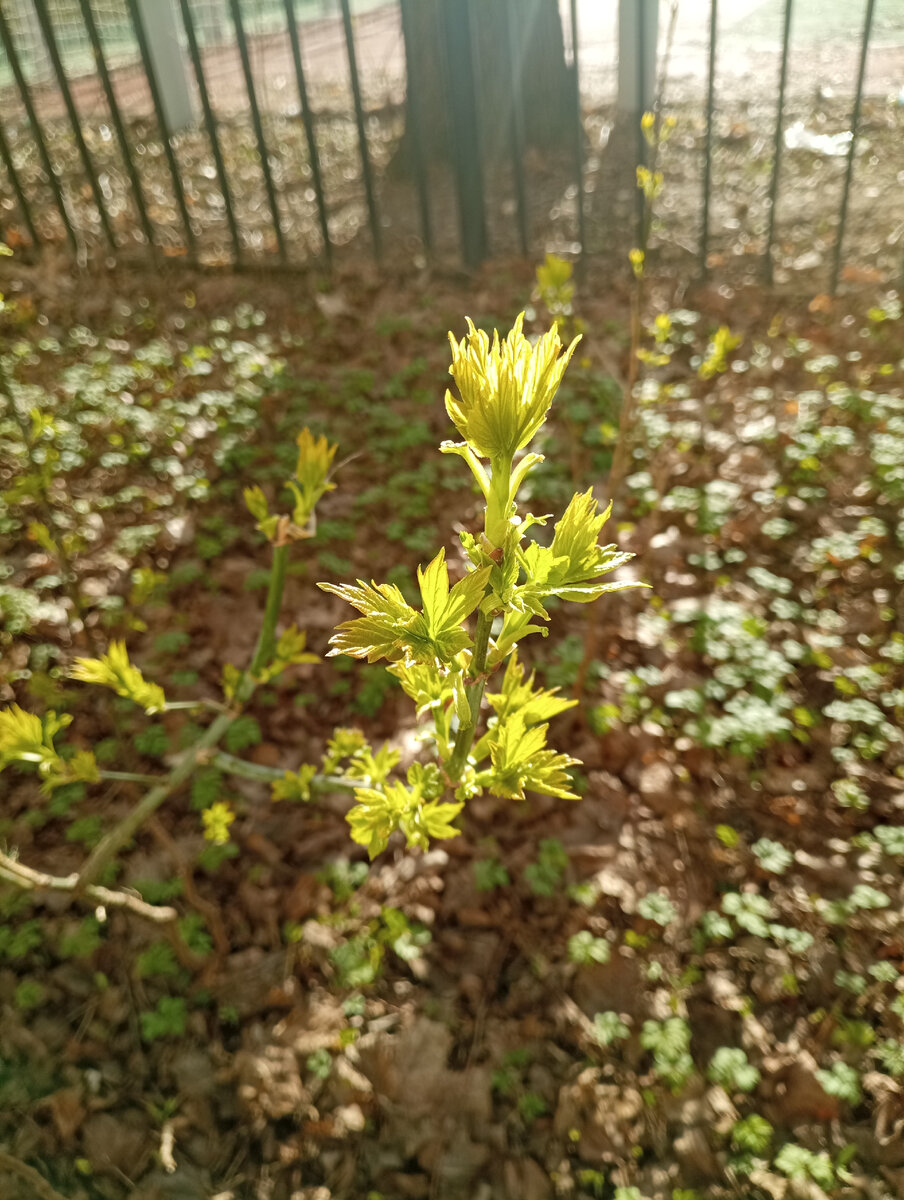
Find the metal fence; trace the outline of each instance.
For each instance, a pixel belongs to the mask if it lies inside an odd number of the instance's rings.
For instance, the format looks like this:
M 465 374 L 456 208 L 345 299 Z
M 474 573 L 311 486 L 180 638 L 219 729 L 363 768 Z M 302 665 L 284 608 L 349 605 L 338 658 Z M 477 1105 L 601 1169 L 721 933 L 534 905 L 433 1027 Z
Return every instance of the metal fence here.
M 479 94 L 502 57 L 515 94 L 530 88 L 511 38 L 483 45 L 477 0 L 442 0 L 453 151 L 445 161 L 430 155 L 432 131 L 416 85 L 413 0 L 6 0 L 0 6 L 0 237 L 27 253 L 59 243 L 80 259 L 158 262 L 168 257 L 213 267 L 328 265 L 335 256 L 476 262 L 491 254 L 539 255 L 550 249 L 582 259 L 626 250 L 636 221 L 634 167 L 644 151 L 637 120 L 624 121 L 625 96 L 616 94 L 618 0 L 560 0 L 564 53 L 574 92 L 574 136 L 538 155 L 512 106 L 500 141 L 480 151 Z M 879 282 L 897 278 L 904 241 L 900 175 L 904 167 L 904 8 L 898 0 L 871 0 L 828 6 L 817 0 L 679 0 L 676 23 L 660 31 L 661 99 L 679 124 L 659 163 L 666 180 L 652 239 L 662 257 L 688 267 L 781 280 L 802 273 L 834 291 L 842 278 Z M 499 0 L 511 30 L 521 15 L 521 0 Z M 171 44 L 161 52 L 159 19 L 169 13 Z M 407 171 L 395 169 L 404 137 Z M 639 69 L 638 90 L 651 90 Z

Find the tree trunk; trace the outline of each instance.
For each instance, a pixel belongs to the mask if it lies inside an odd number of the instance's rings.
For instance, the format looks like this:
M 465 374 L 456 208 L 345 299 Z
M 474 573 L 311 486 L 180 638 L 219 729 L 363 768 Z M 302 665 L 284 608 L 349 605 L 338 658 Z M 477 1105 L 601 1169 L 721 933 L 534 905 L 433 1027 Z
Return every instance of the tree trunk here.
M 406 131 L 399 154 L 403 168 L 411 161 L 413 132 L 412 108 L 416 106 L 421 128 L 423 152 L 428 159 L 451 158 L 456 82 L 455 64 L 447 60 L 445 21 L 460 19 L 463 9 L 470 18 L 472 53 L 476 78 L 480 151 L 487 162 L 510 153 L 514 106 L 520 96 L 520 116 L 525 145 L 543 150 L 571 143 L 577 112 L 572 70 L 566 63 L 558 0 L 455 0 L 411 0 L 403 7 L 408 78 Z

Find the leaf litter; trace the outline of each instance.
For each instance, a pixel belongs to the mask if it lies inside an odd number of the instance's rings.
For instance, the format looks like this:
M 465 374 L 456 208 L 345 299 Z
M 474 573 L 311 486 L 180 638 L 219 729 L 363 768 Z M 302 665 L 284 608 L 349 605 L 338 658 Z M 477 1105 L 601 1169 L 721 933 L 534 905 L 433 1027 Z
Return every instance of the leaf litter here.
M 194 950 L 211 962 L 210 924 L 187 898 L 192 890 L 225 928 L 230 952 L 211 970 L 191 973 L 149 927 L 116 912 L 97 920 L 78 906 L 2 891 L 0 1128 L 6 1149 L 68 1196 L 486 1196 L 730 1196 L 741 1183 L 763 1195 L 896 1195 L 900 1180 L 901 966 L 904 643 L 901 504 L 904 454 L 900 304 L 892 294 L 793 304 L 757 290 L 688 292 L 660 279 L 654 304 L 672 315 L 671 361 L 648 371 L 620 521 L 653 593 L 600 602 L 598 647 L 578 715 L 560 716 L 558 741 L 585 764 L 573 780 L 582 800 L 479 801 L 467 810 L 463 835 L 416 857 L 392 848 L 368 871 L 346 833 L 344 800 L 272 805 L 265 784 L 209 773 L 204 792 L 175 796 L 163 811 L 165 838 L 147 831 L 124 857 L 122 882 L 187 913 Z M 106 639 L 125 637 L 145 676 L 185 695 L 215 694 L 223 661 L 241 658 L 261 604 L 259 548 L 239 497 L 244 481 L 280 479 L 301 422 L 339 442 L 343 465 L 287 592 L 287 611 L 320 655 L 341 612 L 313 583 L 389 576 L 411 595 L 438 531 L 452 560 L 448 512 L 473 524 L 479 499 L 442 454 L 446 328 L 507 326 L 530 293 L 531 279 L 517 265 L 462 286 L 436 277 L 428 288 L 338 276 L 341 318 L 275 284 L 179 275 L 154 294 L 127 277 L 109 277 L 78 325 L 79 295 L 17 266 L 17 322 L 3 330 L 18 354 L 18 399 L 54 414 L 54 499 L 70 522 L 89 621 Z M 153 738 L 115 703 L 98 709 L 62 670 L 85 650 L 51 557 L 26 536 L 34 505 L 11 468 L 22 456 L 17 427 L 3 414 L 3 701 L 70 711 L 80 744 L 115 736 L 116 765 L 147 772 L 179 746 L 188 717 L 167 712 Z M 254 705 L 243 738 L 254 762 L 290 766 L 323 750 L 338 723 L 413 752 L 394 680 L 379 668 L 328 660 L 299 667 Z M 579 298 L 589 333 L 561 391 L 535 503 L 551 505 L 576 486 L 602 489 L 611 452 L 611 404 L 626 366 L 625 300 L 616 284 Z M 94 837 L 136 800 L 132 783 L 42 802 L 30 781 L 4 774 L 3 838 L 32 866 L 74 870 Z M 531 659 L 547 686 L 575 687 L 585 632 L 583 611 Z M 205 850 L 198 808 L 226 795 L 237 812 L 229 855 Z M 724 374 L 704 384 L 696 371 L 727 304 L 739 343 Z M 5 1196 L 28 1195 L 21 1179 L 0 1170 Z

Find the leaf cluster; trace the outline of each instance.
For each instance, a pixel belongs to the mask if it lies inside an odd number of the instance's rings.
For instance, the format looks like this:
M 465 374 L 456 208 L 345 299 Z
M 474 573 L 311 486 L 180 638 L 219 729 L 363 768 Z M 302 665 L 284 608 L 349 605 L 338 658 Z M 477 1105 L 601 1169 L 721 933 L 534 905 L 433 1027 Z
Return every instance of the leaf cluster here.
M 443 548 L 417 574 L 421 606 L 411 604 L 395 584 L 360 581 L 353 585 L 322 583 L 318 586 L 346 601 L 362 615 L 339 625 L 331 640 L 331 654 L 345 654 L 372 662 L 386 660 L 427 726 L 424 738 L 433 744 L 440 782 L 454 792 L 454 805 L 423 789 L 419 776 L 389 779 L 357 789 L 355 806 L 348 817 L 354 840 L 379 854 L 394 831 L 402 831 L 410 845 L 425 846 L 430 837 L 452 836 L 456 831 L 452 823 L 464 800 L 484 792 L 523 801 L 529 791 L 575 800 L 568 773 L 577 761 L 546 746 L 550 720 L 573 704 L 538 686 L 518 662 L 517 647 L 527 636 L 546 633 L 549 598 L 587 603 L 607 592 L 638 584 L 604 579 L 632 557 L 598 540 L 612 507 L 600 512 L 591 491 L 574 495 L 546 544 L 525 537 L 532 527 L 546 525 L 547 518 L 518 514 L 518 490 L 543 456 L 523 452 L 540 431 L 577 340 L 564 350 L 555 325 L 533 345 L 523 333 L 523 313 L 505 338 L 490 337 L 468 321 L 468 335 L 459 342 L 452 338 L 452 374 L 460 396 L 447 392 L 445 408 L 464 440 L 439 447 L 466 460 L 486 501 L 483 532 L 460 534 L 467 565 L 465 575 L 453 584 Z M 486 682 L 503 663 L 507 665 L 501 686 L 486 695 L 487 713 L 482 734 L 480 728 Z

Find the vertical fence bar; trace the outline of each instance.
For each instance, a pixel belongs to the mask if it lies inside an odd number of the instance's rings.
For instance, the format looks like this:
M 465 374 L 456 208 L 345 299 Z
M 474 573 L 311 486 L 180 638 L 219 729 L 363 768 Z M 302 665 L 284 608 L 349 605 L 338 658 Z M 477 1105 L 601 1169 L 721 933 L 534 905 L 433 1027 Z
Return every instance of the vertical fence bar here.
M 785 0 L 782 49 L 779 79 L 778 104 L 774 141 L 773 160 L 769 197 L 769 220 L 764 265 L 764 275 L 766 283 L 772 285 L 774 272 L 773 251 L 775 237 L 776 217 L 781 159 L 783 147 L 783 122 L 793 0 Z
M 0 155 L 10 179 L 22 217 L 32 242 L 34 248 L 39 248 L 42 242 L 33 221 L 30 205 L 22 187 L 12 156 L 11 149 L 6 137 L 2 122 L 0 120 Z
M 712 143 L 715 85 L 716 49 L 718 10 L 718 0 L 711 0 L 709 40 L 707 98 L 706 107 L 705 156 L 703 186 L 702 226 L 699 251 L 699 264 L 701 276 L 706 276 L 709 247 L 710 201 L 712 164 Z
M 90 185 L 104 235 L 111 250 L 115 251 L 117 244 L 109 219 L 95 166 L 82 133 L 80 118 L 74 103 L 45 0 L 33 0 L 35 10 L 43 38 L 45 42 L 58 87 L 71 124 L 76 146 Z
M 636 55 L 637 59 L 636 82 L 637 86 L 635 119 L 636 159 L 636 166 L 646 166 L 648 157 L 648 149 L 641 122 L 646 109 L 649 84 L 646 67 L 647 53 L 647 5 L 644 0 L 635 0 L 637 7 L 636 25 L 637 37 Z M 635 212 L 637 231 L 637 244 L 642 247 L 645 243 L 646 205 L 644 193 L 639 187 L 635 187 Z
M 3 43 L 33 135 L 43 169 L 47 177 L 73 253 L 78 257 L 79 251 L 79 243 L 58 178 L 52 165 L 41 125 L 37 115 L 5 14 L 0 2 L 0 39 Z
M 578 264 L 579 273 L 583 276 L 586 266 L 586 231 L 583 182 L 584 166 L 579 59 L 579 41 L 577 7 L 577 0 L 570 0 L 571 43 L 574 83 L 575 119 L 575 182 L 577 190 L 576 204 L 578 237 L 580 245 Z
M 382 240 L 379 225 L 369 152 L 367 142 L 365 120 L 355 48 L 349 0 L 340 0 L 344 32 L 350 75 L 362 168 L 362 176 L 364 185 L 370 228 L 375 254 L 379 261 L 382 254 Z
M 410 127 L 410 139 L 418 198 L 423 239 L 426 252 L 430 254 L 433 248 L 423 124 L 419 91 L 417 52 L 411 22 L 411 4 L 419 0 L 401 0 L 400 8 L 406 64 L 407 88 L 407 102 L 406 117 Z
M 298 33 L 295 0 L 284 0 L 289 35 L 301 110 L 308 148 L 310 163 L 325 257 L 330 264 L 332 255 L 324 188 L 312 112 L 310 106 Z
M 255 135 L 257 143 L 263 177 L 280 260 L 284 264 L 287 260 L 287 251 L 280 219 L 277 195 L 269 159 L 269 153 L 258 104 L 247 40 L 239 0 L 230 0 L 230 9 L 236 34 Z
M 848 211 L 850 193 L 860 120 L 863 89 L 875 0 L 867 0 L 865 14 L 855 96 L 850 125 L 852 135 L 848 153 L 831 276 L 830 293 L 834 295 L 837 290 L 841 269 L 842 247 Z
M 476 88 L 469 6 L 468 0 L 445 0 L 442 6 L 444 21 L 445 72 L 450 103 L 452 162 L 457 197 L 462 248 L 467 267 L 477 267 L 488 255 L 488 242 L 484 201 L 484 179 L 476 99 Z
M 79 0 L 81 10 L 92 49 L 96 67 L 101 80 L 109 112 L 129 179 L 142 230 L 153 255 L 155 248 L 155 234 L 149 218 L 143 187 L 135 165 L 120 109 L 116 98 L 90 0 Z
M 180 175 L 180 170 L 171 143 L 171 135 L 161 99 L 159 84 L 152 60 L 142 17 L 136 0 L 127 0 L 130 17 L 134 28 L 145 73 L 148 83 L 164 150 L 173 184 L 175 197 L 186 236 L 186 245 L 191 259 L 196 259 L 196 240 L 192 227 Z
M 209 139 L 226 212 L 226 216 L 233 248 L 233 265 L 239 266 L 242 254 L 240 239 L 229 182 L 221 150 L 216 119 L 211 106 L 209 91 L 204 71 L 189 0 L 179 0 L 189 48 L 189 52 L 198 87 L 206 131 Z
M 525 185 L 523 162 L 525 141 L 523 121 L 522 82 L 522 59 L 516 38 L 515 18 L 512 9 L 512 0 L 505 0 L 505 12 L 506 36 L 511 79 L 510 102 L 512 107 L 511 130 L 512 158 L 518 221 L 519 241 L 522 254 L 528 256 L 528 233 Z

